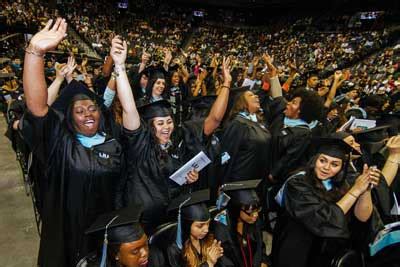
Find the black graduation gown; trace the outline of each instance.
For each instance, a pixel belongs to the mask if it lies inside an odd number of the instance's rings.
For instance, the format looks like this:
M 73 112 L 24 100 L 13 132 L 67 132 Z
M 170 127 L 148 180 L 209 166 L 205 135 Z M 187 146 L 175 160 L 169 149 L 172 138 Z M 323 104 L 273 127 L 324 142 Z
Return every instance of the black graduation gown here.
M 38 261 L 40 266 L 75 266 L 79 259 L 90 251 L 95 249 L 97 239 L 85 236 L 84 232 L 99 215 L 113 210 L 116 188 L 120 175 L 122 150 L 120 144 L 114 139 L 109 139 L 104 142 L 89 149 L 82 146 L 76 138 L 67 129 L 61 115 L 50 107 L 46 116 L 37 118 L 27 111 L 21 121 L 21 131 L 37 159 L 44 168 L 40 183 L 41 188 L 42 208 L 41 214 L 42 222 L 41 238 Z
M 285 211 L 279 218 L 275 228 L 274 237 L 272 247 L 272 260 L 273 266 L 286 267 L 294 266 L 299 267 L 320 267 L 329 266 L 331 260 L 339 252 L 346 248 L 347 242 L 350 236 L 347 219 L 342 210 L 334 203 L 328 202 L 318 195 L 315 188 L 306 180 L 304 175 L 299 175 L 287 181 L 284 197 L 284 203 Z
M 228 220 L 228 225 L 225 225 L 219 222 L 213 221 L 213 231 L 215 234 L 215 240 L 221 241 L 221 245 L 224 250 L 224 255 L 218 260 L 220 266 L 229 267 L 244 267 L 246 266 L 243 260 L 243 254 L 244 252 L 248 261 L 250 260 L 249 251 L 248 246 L 241 246 L 239 242 L 239 238 L 235 230 L 232 229 Z M 262 224 L 259 219 L 254 226 L 255 228 L 250 235 L 249 239 L 250 241 L 253 260 L 253 265 L 251 266 L 257 267 L 261 266 L 261 263 L 270 263 L 265 251 L 265 245 L 263 241 L 262 232 Z
M 283 112 L 286 105 L 286 101 L 282 96 L 273 100 L 272 104 L 270 107 L 271 122 L 269 129 L 272 135 L 272 145 L 271 149 L 272 153 L 271 158 L 271 169 L 270 173 L 274 178 L 276 180 L 282 182 L 286 179 L 291 172 L 297 169 L 307 162 L 307 158 L 305 155 L 311 141 L 312 133 L 308 126 L 309 125 L 300 125 L 293 127 L 284 127 L 284 120 L 285 116 Z
M 185 122 L 182 128 L 181 140 L 175 150 L 164 154 L 161 161 L 159 157 L 159 150 L 150 130 L 146 124 L 142 121 L 140 127 L 134 131 L 124 129 L 122 134 L 121 141 L 125 150 L 127 165 L 126 181 L 120 185 L 119 194 L 117 204 L 118 207 L 126 206 L 130 203 L 142 203 L 144 206 L 142 217 L 146 234 L 151 234 L 157 226 L 168 221 L 166 211 L 169 201 L 185 191 L 189 190 L 190 186 L 180 186 L 168 177 L 194 156 L 202 150 L 207 154 L 204 146 L 206 139 L 203 133 L 203 125 L 204 121 L 195 121 Z
M 221 153 L 227 152 L 231 158 L 226 163 L 221 165 L 221 176 L 220 174 L 221 183 L 252 179 L 261 179 L 265 180 L 269 173 L 270 159 L 271 135 L 267 129 L 261 126 L 261 124 L 251 121 L 239 115 L 237 115 L 224 129 L 221 139 Z

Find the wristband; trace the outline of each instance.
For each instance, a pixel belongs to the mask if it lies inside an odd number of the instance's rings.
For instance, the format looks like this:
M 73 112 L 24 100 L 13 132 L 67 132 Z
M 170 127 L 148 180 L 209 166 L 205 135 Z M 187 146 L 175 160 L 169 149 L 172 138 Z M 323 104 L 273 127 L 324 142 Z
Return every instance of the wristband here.
M 25 48 L 25 52 L 29 54 L 35 55 L 35 56 L 44 58 L 45 54 L 41 54 L 34 51 L 33 50 L 30 44 Z
M 114 72 L 116 75 L 116 77 L 118 77 L 120 73 L 125 72 L 126 70 L 125 65 L 115 65 L 114 68 Z

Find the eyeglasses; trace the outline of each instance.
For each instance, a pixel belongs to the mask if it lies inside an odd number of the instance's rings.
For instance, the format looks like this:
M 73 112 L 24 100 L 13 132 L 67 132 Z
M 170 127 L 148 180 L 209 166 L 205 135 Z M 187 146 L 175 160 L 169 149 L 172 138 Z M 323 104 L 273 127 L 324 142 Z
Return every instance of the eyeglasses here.
M 252 209 L 241 209 L 245 214 L 251 217 L 255 216 L 256 215 L 262 211 L 262 207 L 256 207 Z

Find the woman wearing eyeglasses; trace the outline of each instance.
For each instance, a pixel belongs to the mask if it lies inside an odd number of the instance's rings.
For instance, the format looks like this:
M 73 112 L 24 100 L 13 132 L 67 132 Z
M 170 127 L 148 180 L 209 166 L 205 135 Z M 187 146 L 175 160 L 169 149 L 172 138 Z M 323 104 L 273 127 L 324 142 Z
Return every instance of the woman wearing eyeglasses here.
M 250 267 L 268 267 L 269 260 L 265 252 L 265 245 L 263 241 L 261 228 L 263 223 L 259 217 L 261 210 L 261 204 L 255 189 L 261 180 L 251 180 L 227 184 L 224 190 L 229 196 L 230 200 L 225 211 L 218 214 L 214 220 L 214 228 L 215 238 L 221 242 L 224 253 L 220 260 L 221 266 Z

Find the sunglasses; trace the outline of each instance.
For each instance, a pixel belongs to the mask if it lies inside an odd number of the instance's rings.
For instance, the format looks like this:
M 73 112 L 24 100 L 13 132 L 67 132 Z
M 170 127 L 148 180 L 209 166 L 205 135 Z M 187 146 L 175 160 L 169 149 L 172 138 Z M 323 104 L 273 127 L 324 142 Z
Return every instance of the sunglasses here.
M 240 210 L 242 211 L 247 215 L 251 217 L 254 216 L 262 211 L 262 207 L 261 206 L 259 207 L 253 207 L 249 209 L 243 208 Z

